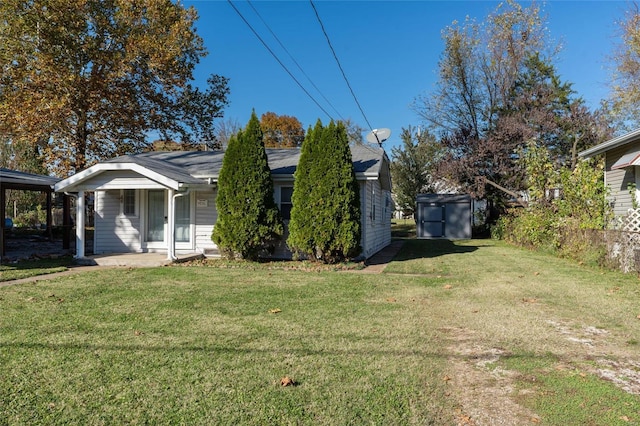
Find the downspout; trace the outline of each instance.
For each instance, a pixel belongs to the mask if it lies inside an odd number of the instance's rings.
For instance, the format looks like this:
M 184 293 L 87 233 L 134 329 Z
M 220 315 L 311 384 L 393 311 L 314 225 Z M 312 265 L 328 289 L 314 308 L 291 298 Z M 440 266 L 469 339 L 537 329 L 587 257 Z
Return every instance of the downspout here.
M 85 214 L 84 216 L 85 206 L 84 191 L 78 191 L 77 195 L 68 192 L 64 192 L 65 195 L 76 198 L 76 252 L 75 259 L 81 259 L 85 257 Z
M 169 190 L 170 203 L 168 215 L 168 220 L 170 228 L 169 232 L 168 251 L 167 249 L 168 254 L 167 259 L 173 261 L 177 260 L 177 256 L 175 254 L 175 202 L 176 198 L 184 196 L 189 195 L 192 189 L 188 189 L 184 192 L 173 193 L 173 190 Z

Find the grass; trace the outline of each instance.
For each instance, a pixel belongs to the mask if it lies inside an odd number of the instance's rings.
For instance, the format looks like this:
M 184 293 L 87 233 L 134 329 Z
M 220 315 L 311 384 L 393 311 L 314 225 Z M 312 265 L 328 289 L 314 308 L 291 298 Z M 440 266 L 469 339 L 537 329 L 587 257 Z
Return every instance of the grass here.
M 490 240 L 454 242 L 409 240 L 397 258 L 378 276 L 349 272 L 269 269 L 265 267 L 209 268 L 202 265 L 141 269 L 111 269 L 0 288 L 0 424 L 144 424 L 454 424 L 461 411 L 472 413 L 474 408 L 463 403 L 465 389 L 455 388 L 457 364 L 470 364 L 475 372 L 492 378 L 492 369 L 512 371 L 513 399 L 537 413 L 543 424 L 640 424 L 640 398 L 598 377 L 596 363 L 601 357 L 622 363 L 637 358 L 637 339 L 640 334 L 638 277 L 577 266 L 571 262 L 518 249 Z M 480 353 L 499 347 L 502 357 L 484 367 L 474 364 Z M 295 386 L 280 387 L 281 377 L 292 377 Z M 591 338 L 591 347 L 567 338 Z M 604 331 L 596 335 L 585 334 L 588 327 Z
M 40 275 L 44 275 L 67 270 L 69 266 L 73 264 L 73 258 L 70 256 L 33 260 L 25 260 L 14 263 L 4 263 L 0 264 L 0 282 L 22 279 Z

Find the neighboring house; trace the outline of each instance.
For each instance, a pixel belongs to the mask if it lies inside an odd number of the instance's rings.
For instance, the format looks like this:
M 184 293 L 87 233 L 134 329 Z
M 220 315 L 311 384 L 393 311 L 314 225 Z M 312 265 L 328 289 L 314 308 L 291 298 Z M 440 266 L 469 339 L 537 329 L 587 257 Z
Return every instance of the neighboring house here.
M 613 208 L 614 216 L 626 216 L 629 209 L 633 207 L 633 197 L 640 201 L 640 194 L 636 188 L 640 188 L 640 128 L 630 133 L 612 139 L 579 153 L 581 158 L 588 158 L 603 154 L 605 158 L 605 184 L 609 189 L 608 200 Z
M 54 191 L 77 194 L 77 217 L 76 258 L 84 257 L 84 201 L 86 192 L 94 192 L 94 233 L 93 254 L 118 253 L 157 252 L 167 253 L 167 259 L 175 259 L 177 253 L 218 254 L 217 247 L 210 237 L 217 218 L 216 201 L 218 179 L 224 153 L 220 151 L 173 151 L 169 152 L 153 152 L 123 156 L 99 163 L 56 184 Z M 389 244 L 391 240 L 390 221 L 393 209 L 389 160 L 383 149 L 362 145 L 351 147 L 354 170 L 359 183 L 362 215 L 361 257 L 368 258 Z M 292 204 L 293 177 L 300 155 L 300 149 L 266 149 L 274 184 L 274 198 L 287 224 Z M 283 242 L 273 256 L 285 258 L 291 256 Z

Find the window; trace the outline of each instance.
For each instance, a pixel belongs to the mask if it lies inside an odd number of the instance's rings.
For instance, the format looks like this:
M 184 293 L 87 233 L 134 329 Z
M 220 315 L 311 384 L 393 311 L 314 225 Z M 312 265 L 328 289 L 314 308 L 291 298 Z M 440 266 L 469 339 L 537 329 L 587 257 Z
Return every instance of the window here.
M 128 190 L 122 190 L 121 195 L 121 211 L 123 215 L 128 216 L 136 216 L 136 190 L 126 189 Z
M 283 220 L 289 220 L 291 212 L 292 206 L 292 199 L 293 187 L 280 187 L 280 209 Z

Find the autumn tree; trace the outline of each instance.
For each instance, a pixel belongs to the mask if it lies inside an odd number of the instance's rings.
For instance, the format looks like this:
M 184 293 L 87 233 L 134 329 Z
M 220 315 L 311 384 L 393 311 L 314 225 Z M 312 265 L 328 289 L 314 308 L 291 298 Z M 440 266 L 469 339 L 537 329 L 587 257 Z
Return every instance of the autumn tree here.
M 631 9 L 627 11 L 625 17 L 619 23 L 622 42 L 617 46 L 611 58 L 613 63 L 611 82 L 611 94 L 605 105 L 610 120 L 615 123 L 617 128 L 624 132 L 640 126 L 640 10 L 637 3 L 633 3 Z
M 99 160 L 121 154 L 139 151 L 145 146 L 149 134 L 158 134 L 163 140 L 198 141 L 214 141 L 213 121 L 222 115 L 229 91 L 226 78 L 212 74 L 204 88 L 192 85 L 194 67 L 206 53 L 202 40 L 195 31 L 196 11 L 171 0 L 87 0 L 83 1 L 49 0 L 30 2 L 19 0 L 2 0 L 0 7 L 0 131 L 13 141 L 25 142 L 39 148 L 47 164 L 60 175 L 64 176 L 80 170 Z
M 264 133 L 264 142 L 266 147 L 283 148 L 299 147 L 304 139 L 305 133 L 301 123 L 297 118 L 285 115 L 278 115 L 272 112 L 262 114 L 260 122 L 261 127 Z
M 255 260 L 260 256 L 273 251 L 276 241 L 283 235 L 283 224 L 281 216 L 273 197 L 273 184 L 263 140 L 263 136 L 257 116 L 254 112 L 244 130 L 231 137 L 224 158 L 219 178 L 216 205 L 218 216 L 212 235 L 212 240 L 217 244 L 224 255 L 229 258 L 238 257 Z
M 416 97 L 412 107 L 438 134 L 442 132 L 455 132 L 464 129 L 480 139 L 494 129 L 500 109 L 505 105 L 513 86 L 523 67 L 524 61 L 537 51 L 551 56 L 555 50 L 549 43 L 545 22 L 538 5 L 534 2 L 527 8 L 512 0 L 503 3 L 481 23 L 469 18 L 461 23 L 455 21 L 441 32 L 445 47 L 438 68 L 439 77 L 435 91 Z
M 402 144 L 392 148 L 391 153 L 392 158 L 391 169 L 393 188 L 397 203 L 404 213 L 413 214 L 415 210 L 416 198 L 418 194 L 437 192 L 442 182 L 437 179 L 436 170 L 443 153 L 443 148 L 430 132 L 410 127 L 403 128 L 401 136 Z

